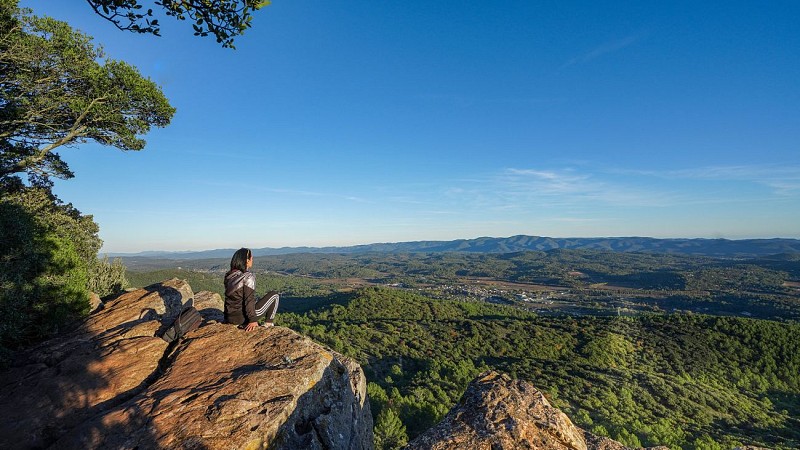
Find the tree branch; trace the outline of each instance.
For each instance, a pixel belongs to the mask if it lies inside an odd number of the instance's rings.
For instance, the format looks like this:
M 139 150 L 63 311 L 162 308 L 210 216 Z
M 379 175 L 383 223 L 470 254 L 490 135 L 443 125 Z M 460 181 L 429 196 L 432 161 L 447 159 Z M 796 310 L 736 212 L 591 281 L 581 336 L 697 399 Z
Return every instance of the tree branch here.
M 103 102 L 108 97 L 104 96 L 92 100 L 88 106 L 84 109 L 79 117 L 75 121 L 72 126 L 65 135 L 48 145 L 38 150 L 35 154 L 23 159 L 10 167 L 9 169 L 0 172 L 0 177 L 8 174 L 22 172 L 41 161 L 46 157 L 46 155 L 56 148 L 68 144 L 77 137 L 82 135 L 89 127 L 82 125 L 82 121 L 84 120 L 90 111 L 95 105 Z

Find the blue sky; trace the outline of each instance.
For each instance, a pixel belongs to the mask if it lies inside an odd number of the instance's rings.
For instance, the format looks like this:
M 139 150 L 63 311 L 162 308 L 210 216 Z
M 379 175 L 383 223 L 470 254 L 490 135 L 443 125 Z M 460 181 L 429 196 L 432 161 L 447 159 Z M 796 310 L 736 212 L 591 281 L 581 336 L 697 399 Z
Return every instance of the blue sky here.
M 93 36 L 111 58 L 126 60 L 161 86 L 177 112 L 169 128 L 151 130 L 145 150 L 131 153 L 89 144 L 60 152 L 77 177 L 56 183 L 56 194 L 99 222 L 105 252 L 256 247 L 343 245 L 418 240 L 440 240 L 522 234 L 562 237 L 625 236 L 682 237 L 800 237 L 800 1 L 553 2 L 341 1 L 276 0 L 255 15 L 253 28 L 237 39 L 237 51 L 222 49 L 211 38 L 193 38 L 190 25 L 161 17 L 163 38 L 123 33 L 95 15 L 83 0 L 24 1 L 35 13 L 63 20 Z

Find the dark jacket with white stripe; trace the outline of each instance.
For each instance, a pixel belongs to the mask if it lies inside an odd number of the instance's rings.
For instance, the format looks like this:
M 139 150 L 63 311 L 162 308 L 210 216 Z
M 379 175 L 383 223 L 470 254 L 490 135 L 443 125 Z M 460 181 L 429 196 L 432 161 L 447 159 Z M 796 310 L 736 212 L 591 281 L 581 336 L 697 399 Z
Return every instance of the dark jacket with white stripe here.
M 226 274 L 224 279 L 225 287 L 224 319 L 226 323 L 241 325 L 257 321 L 255 309 L 256 296 L 255 295 L 255 275 L 249 271 L 243 272 L 235 269 L 230 271 Z

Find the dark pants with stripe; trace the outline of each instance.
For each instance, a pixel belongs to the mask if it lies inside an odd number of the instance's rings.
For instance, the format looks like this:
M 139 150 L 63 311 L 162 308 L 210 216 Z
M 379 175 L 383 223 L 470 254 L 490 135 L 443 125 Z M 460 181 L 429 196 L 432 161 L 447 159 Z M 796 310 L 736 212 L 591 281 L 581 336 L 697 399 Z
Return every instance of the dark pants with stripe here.
M 271 290 L 258 300 L 256 301 L 255 305 L 256 315 L 258 319 L 264 317 L 269 322 L 273 321 L 278 309 L 279 301 L 279 294 Z

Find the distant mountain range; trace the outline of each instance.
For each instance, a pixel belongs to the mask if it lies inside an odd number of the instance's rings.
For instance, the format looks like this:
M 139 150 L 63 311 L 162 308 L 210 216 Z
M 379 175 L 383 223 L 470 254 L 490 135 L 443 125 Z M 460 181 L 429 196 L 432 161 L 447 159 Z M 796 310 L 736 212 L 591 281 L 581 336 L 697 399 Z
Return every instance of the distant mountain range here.
M 668 253 L 731 258 L 757 257 L 780 254 L 800 254 L 800 240 L 783 238 L 731 240 L 725 239 L 662 239 L 642 237 L 582 238 L 557 238 L 520 235 L 504 238 L 483 237 L 474 239 L 464 239 L 449 241 L 422 241 L 391 243 L 380 243 L 342 247 L 293 247 L 252 249 L 255 256 L 263 256 L 299 253 L 336 253 L 349 254 L 374 252 L 385 253 L 430 253 L 453 252 L 491 253 L 509 253 L 525 251 L 546 251 L 560 249 L 583 249 L 630 252 Z M 165 252 L 153 251 L 137 253 L 108 254 L 112 256 L 163 259 L 188 260 L 220 258 L 229 258 L 236 249 L 217 249 L 203 251 L 181 252 Z

